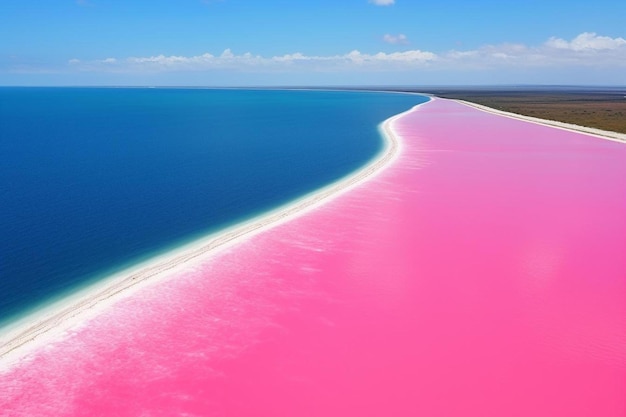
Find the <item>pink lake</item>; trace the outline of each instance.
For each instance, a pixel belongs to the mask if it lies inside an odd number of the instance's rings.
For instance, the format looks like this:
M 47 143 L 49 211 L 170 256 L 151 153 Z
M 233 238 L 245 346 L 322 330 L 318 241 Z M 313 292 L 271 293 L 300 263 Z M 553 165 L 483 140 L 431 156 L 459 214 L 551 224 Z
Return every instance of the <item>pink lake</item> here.
M 0 416 L 534 416 L 626 416 L 626 145 L 479 111 L 455 102 L 436 99 L 397 119 L 394 127 L 403 142 L 400 156 L 377 176 L 311 212 L 252 237 L 180 272 L 176 277 L 144 288 L 0 374 Z

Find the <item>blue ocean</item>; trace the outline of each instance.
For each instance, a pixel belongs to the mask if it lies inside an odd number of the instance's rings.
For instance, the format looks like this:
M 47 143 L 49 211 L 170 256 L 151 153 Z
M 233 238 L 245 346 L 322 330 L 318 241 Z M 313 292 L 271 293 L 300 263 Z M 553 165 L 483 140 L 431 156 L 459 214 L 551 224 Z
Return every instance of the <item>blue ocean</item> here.
M 283 204 L 346 176 L 373 158 L 381 150 L 382 140 L 376 126 L 382 121 L 426 100 L 420 96 L 367 92 L 211 89 L 123 88 L 0 88 L 0 322 L 5 322 L 56 297 L 130 265 Z

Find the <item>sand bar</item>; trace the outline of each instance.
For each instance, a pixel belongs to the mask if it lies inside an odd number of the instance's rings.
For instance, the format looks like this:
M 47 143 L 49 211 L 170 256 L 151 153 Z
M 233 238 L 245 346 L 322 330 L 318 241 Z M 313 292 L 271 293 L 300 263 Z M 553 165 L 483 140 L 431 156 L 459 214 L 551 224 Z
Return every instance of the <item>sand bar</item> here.
M 382 152 L 363 168 L 341 180 L 284 206 L 246 222 L 200 240 L 141 264 L 82 290 L 18 321 L 16 325 L 8 328 L 0 337 L 0 359 L 11 356 L 11 359 L 19 358 L 22 353 L 16 351 L 30 344 L 30 350 L 46 343 L 45 334 L 53 338 L 69 328 L 87 319 L 115 301 L 118 297 L 130 295 L 130 290 L 159 278 L 170 276 L 178 268 L 200 257 L 205 257 L 254 234 L 279 224 L 316 207 L 348 190 L 384 168 L 397 154 L 399 145 L 390 127 L 394 120 L 403 115 L 399 114 L 381 123 L 381 132 L 386 140 Z

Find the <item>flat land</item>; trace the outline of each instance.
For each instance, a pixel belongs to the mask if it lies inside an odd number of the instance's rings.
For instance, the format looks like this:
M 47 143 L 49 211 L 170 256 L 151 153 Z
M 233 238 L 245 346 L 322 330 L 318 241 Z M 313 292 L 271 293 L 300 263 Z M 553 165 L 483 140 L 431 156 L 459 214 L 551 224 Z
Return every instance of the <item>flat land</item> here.
M 463 100 L 479 104 L 496 109 L 518 114 L 622 133 L 626 134 L 626 88 L 552 88 L 500 88 L 496 89 L 482 88 L 453 89 L 449 88 L 404 89 L 403 91 L 412 91 L 432 94 L 438 97 Z

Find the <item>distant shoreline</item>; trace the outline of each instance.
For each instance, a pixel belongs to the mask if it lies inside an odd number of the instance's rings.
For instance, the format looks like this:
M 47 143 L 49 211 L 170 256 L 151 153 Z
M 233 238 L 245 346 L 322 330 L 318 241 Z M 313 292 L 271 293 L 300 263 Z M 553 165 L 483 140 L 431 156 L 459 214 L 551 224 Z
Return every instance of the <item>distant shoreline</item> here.
M 606 132 L 613 132 L 618 134 L 617 139 L 622 140 L 619 135 L 626 135 L 626 87 L 562 87 L 557 86 L 549 87 L 529 86 L 527 87 L 491 87 L 473 88 L 469 87 L 457 88 L 448 87 L 419 89 L 420 92 L 448 99 L 461 100 L 504 112 L 529 117 L 531 121 L 545 120 L 554 125 L 573 129 L 578 131 L 606 136 Z M 404 91 L 418 91 L 418 89 L 407 89 Z M 587 128 L 596 130 L 587 132 Z M 616 137 L 611 133 L 610 137 Z
M 573 124 L 552 120 L 519 114 L 496 109 L 469 101 L 457 99 L 450 99 L 460 103 L 477 109 L 483 111 L 503 116 L 525 121 L 549 126 L 586 134 L 599 138 L 624 143 L 626 143 L 626 134 Z
M 416 86 L 329 87 L 324 88 L 334 90 L 409 93 L 413 93 L 447 99 L 459 100 L 483 110 L 487 108 L 492 109 L 495 113 L 514 117 L 519 116 L 525 120 L 573 130 L 620 141 L 626 141 L 626 86 L 512 86 L 439 86 L 434 87 Z M 308 88 L 314 90 L 323 88 Z
M 621 141 L 626 141 L 626 86 L 609 85 L 603 86 L 548 85 L 456 86 L 295 86 L 199 86 L 169 85 L 159 86 L 121 85 L 89 85 L 45 86 L 0 86 L 0 88 L 35 88 L 140 89 L 240 90 L 257 90 L 330 91 L 396 93 L 416 94 L 458 100 L 490 108 L 503 114 L 526 116 L 530 122 L 544 120 L 546 124 L 575 130 L 580 132 L 612 138 Z M 582 116 L 587 113 L 591 113 L 593 117 L 589 115 Z M 528 112 L 536 115 L 531 116 Z

